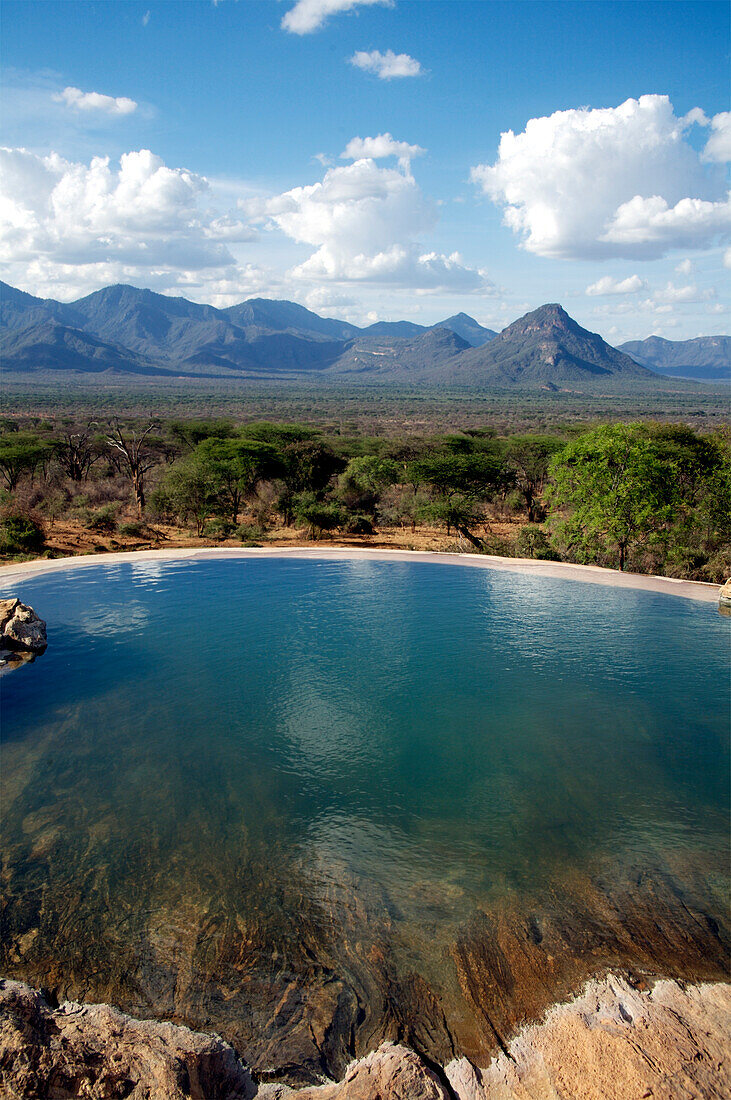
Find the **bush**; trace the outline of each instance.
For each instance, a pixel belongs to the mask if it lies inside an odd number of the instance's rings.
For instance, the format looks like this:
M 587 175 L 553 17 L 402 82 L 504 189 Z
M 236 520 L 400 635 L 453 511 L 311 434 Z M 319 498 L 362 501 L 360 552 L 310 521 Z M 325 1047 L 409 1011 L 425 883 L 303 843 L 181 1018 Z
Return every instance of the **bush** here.
M 263 527 L 256 523 L 242 523 L 236 529 L 234 533 L 235 537 L 240 540 L 243 545 L 257 545 L 265 536 L 265 531 Z
M 140 537 L 144 536 L 146 530 L 144 524 L 136 521 L 131 521 L 119 525 L 118 532 L 121 535 L 129 537 Z
M 529 523 L 520 530 L 515 544 L 518 555 L 539 560 L 558 560 L 559 556 L 552 547 L 545 531 L 540 527 Z
M 34 516 L 20 509 L 6 508 L 0 514 L 0 553 L 7 555 L 25 554 L 37 552 L 43 548 L 45 537 L 42 525 Z
M 344 529 L 346 533 L 360 535 L 371 535 L 374 531 L 373 517 L 364 514 L 356 513 L 349 516 Z
M 220 517 L 216 517 L 206 522 L 201 533 L 204 538 L 223 540 L 231 536 L 235 529 L 233 524 L 229 521 Z
M 87 507 L 78 508 L 74 515 L 86 529 L 98 533 L 113 533 L 117 527 L 117 516 L 119 508 L 119 504 L 109 503 L 95 510 Z
M 335 503 L 317 501 L 311 494 L 302 494 L 295 506 L 294 513 L 297 522 L 307 527 L 308 535 L 316 541 L 322 533 L 344 526 L 346 519 L 346 515 L 342 507 Z

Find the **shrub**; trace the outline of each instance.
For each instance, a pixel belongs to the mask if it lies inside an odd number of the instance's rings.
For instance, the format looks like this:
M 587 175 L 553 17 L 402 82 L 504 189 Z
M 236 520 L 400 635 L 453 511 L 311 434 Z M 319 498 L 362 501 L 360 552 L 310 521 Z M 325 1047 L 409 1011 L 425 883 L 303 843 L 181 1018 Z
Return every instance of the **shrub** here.
M 266 537 L 264 528 L 256 523 L 242 523 L 236 529 L 234 533 L 235 537 L 241 541 L 243 545 L 257 545 L 262 539 Z
M 40 551 L 44 545 L 45 537 L 42 525 L 32 514 L 10 506 L 0 511 L 0 553 L 7 555 L 26 554 Z
M 75 513 L 76 517 L 85 528 L 96 533 L 111 533 L 115 531 L 117 526 L 117 515 L 119 508 L 119 504 L 109 503 L 95 510 L 87 507 L 78 508 Z
M 223 540 L 231 536 L 235 529 L 233 524 L 228 520 L 220 517 L 216 517 L 207 521 L 203 527 L 201 534 L 204 538 Z
M 120 535 L 131 537 L 142 537 L 145 533 L 145 525 L 137 521 L 131 521 L 119 525 L 118 531 Z
M 552 547 L 545 531 L 537 525 L 529 524 L 521 528 L 516 541 L 517 555 L 542 560 L 558 560 L 558 555 Z
M 295 518 L 298 523 L 306 526 L 310 537 L 317 540 L 323 532 L 330 531 L 343 526 L 346 521 L 346 516 L 341 506 L 335 503 L 317 501 L 311 494 L 302 494 L 295 507 L 294 512 Z
M 374 529 L 373 517 L 360 513 L 356 513 L 349 516 L 344 529 L 346 533 L 360 535 L 369 535 L 373 533 Z

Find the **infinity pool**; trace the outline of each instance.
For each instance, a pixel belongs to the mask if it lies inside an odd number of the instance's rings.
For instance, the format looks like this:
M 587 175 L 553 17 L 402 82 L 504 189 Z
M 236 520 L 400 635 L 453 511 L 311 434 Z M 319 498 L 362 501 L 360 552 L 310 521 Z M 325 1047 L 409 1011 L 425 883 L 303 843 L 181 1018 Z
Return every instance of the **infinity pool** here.
M 476 938 L 500 947 L 514 987 L 521 980 L 506 943 L 523 933 L 551 992 L 556 964 L 538 959 L 553 930 L 552 960 L 570 943 L 561 981 L 613 959 L 662 969 L 668 928 L 706 921 L 696 952 L 674 952 L 696 971 L 721 965 L 703 936 L 719 937 L 726 907 L 729 807 L 729 625 L 713 605 L 637 590 L 425 562 L 269 559 L 133 562 L 43 574 L 12 588 L 48 621 L 49 648 L 41 658 L 2 679 L 4 930 L 4 971 L 81 998 L 111 1000 L 133 1010 L 215 1028 L 269 1065 L 305 1065 L 304 1077 L 331 1070 L 383 1034 L 409 1035 L 414 1044 L 443 1057 L 440 1044 L 477 1056 L 493 1039 L 468 970 L 498 964 L 476 961 Z M 663 928 L 636 932 L 640 895 L 643 914 L 661 906 Z M 513 991 L 516 1021 L 530 1016 L 532 1001 Z M 632 942 L 645 936 L 644 956 L 632 958 Z M 604 930 L 613 920 L 619 929 L 608 947 Z

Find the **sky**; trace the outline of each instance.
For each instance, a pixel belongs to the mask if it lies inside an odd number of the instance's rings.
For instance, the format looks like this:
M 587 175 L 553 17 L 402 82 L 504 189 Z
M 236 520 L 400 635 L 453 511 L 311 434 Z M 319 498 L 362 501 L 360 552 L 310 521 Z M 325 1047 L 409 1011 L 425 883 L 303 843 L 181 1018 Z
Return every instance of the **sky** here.
M 252 297 L 285 298 L 357 324 L 405 318 L 428 325 L 462 310 L 495 330 L 544 302 L 560 302 L 573 317 L 614 344 L 655 334 L 674 340 L 730 332 L 731 264 L 729 7 L 724 3 L 491 0 L 124 0 L 111 2 L 4 0 L 2 7 L 2 107 L 0 132 L 0 279 L 38 296 L 69 301 L 118 281 L 224 307 Z

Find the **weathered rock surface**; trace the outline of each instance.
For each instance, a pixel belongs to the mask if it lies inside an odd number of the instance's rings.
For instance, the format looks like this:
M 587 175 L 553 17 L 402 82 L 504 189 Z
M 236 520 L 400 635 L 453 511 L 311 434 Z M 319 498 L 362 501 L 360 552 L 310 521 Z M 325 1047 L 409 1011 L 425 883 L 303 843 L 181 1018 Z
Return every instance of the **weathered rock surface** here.
M 135 1020 L 107 1005 L 84 1005 L 66 1001 L 53 1010 L 39 992 L 22 983 L 0 980 L 0 1096 L 5 1100 L 70 1098 L 141 1100 L 250 1100 L 257 1091 L 248 1070 L 231 1047 L 218 1036 L 205 1035 L 168 1023 Z
M 357 1100 L 451 1100 L 449 1093 L 432 1070 L 428 1068 L 420 1057 L 407 1047 L 386 1041 L 375 1051 L 349 1066 L 342 1081 L 298 1090 L 292 1090 L 274 1085 L 264 1085 L 257 1094 L 257 1100 Z
M 671 1100 L 701 1097 L 711 1100 L 731 1096 L 731 985 L 718 983 L 684 987 L 674 981 L 658 981 L 650 992 L 640 991 L 618 976 L 608 975 L 603 981 L 589 981 L 581 996 L 569 1004 L 553 1007 L 542 1024 L 524 1029 L 486 1070 L 477 1071 L 464 1059 L 449 1065 L 445 1071 L 459 1100 L 553 1100 L 557 1097 L 571 1097 L 577 1100 L 626 1100 L 631 1097 Z
M 486 1069 L 480 1070 L 464 1058 L 450 1062 L 444 1072 L 453 1096 L 463 1100 L 618 1100 L 646 1097 L 655 1100 L 716 1099 L 731 1096 L 731 986 L 718 983 L 684 987 L 673 981 L 659 981 L 650 992 L 634 988 L 627 980 L 610 974 L 604 980 L 591 980 L 576 1001 L 553 1007 L 542 1024 L 524 1029 Z M 341 1083 L 294 1091 L 264 1085 L 257 1100 L 440 1100 L 450 1093 L 419 1057 L 403 1046 L 386 1043 L 368 1057 L 351 1065 Z
M 721 588 L 719 594 L 719 603 L 725 607 L 731 607 L 731 579 L 730 577 Z
M 625 1100 L 643 1097 L 658 1100 L 720 1099 L 731 1095 L 731 984 L 713 983 L 685 986 L 670 980 L 659 980 L 650 991 L 638 988 L 625 979 L 612 974 L 588 982 L 581 995 L 567 1004 L 553 1006 L 542 1023 L 523 1029 L 484 1070 L 461 1057 L 436 1072 L 405 1045 L 388 1042 L 347 1068 L 342 1081 L 297 1089 L 273 1081 L 257 1087 L 233 1049 L 217 1036 L 206 1036 L 175 1025 L 135 1020 L 106 1005 L 81 1005 L 68 1001 L 53 1011 L 40 994 L 21 982 L 0 981 L 0 1097 L 10 1100 L 32 1096 L 38 1100 L 66 1097 L 172 1100 L 328 1100 L 456 1100 Z
M 3 647 L 13 650 L 26 650 L 35 653 L 43 652 L 47 646 L 46 623 L 40 619 L 31 607 L 22 603 L 18 598 L 0 600 L 0 642 Z

